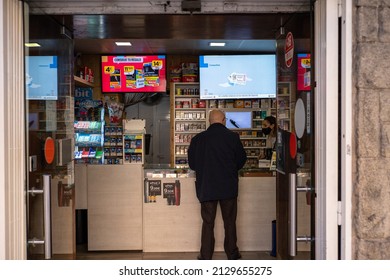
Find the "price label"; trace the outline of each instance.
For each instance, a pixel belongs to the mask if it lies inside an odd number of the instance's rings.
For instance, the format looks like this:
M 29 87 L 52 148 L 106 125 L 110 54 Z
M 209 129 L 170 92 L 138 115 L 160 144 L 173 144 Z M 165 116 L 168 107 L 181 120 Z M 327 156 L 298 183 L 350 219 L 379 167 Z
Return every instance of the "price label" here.
M 134 66 L 124 66 L 124 69 L 125 75 L 128 74 L 133 74 L 134 72 Z
M 310 68 L 310 58 L 305 58 L 307 59 L 302 59 L 301 62 L 301 66 L 304 68 Z
M 104 73 L 107 74 L 113 74 L 115 70 L 115 67 L 113 66 L 104 66 Z
M 158 68 L 158 70 L 162 69 L 163 64 L 162 60 L 153 60 L 152 63 L 152 68 L 153 70 L 157 70 Z

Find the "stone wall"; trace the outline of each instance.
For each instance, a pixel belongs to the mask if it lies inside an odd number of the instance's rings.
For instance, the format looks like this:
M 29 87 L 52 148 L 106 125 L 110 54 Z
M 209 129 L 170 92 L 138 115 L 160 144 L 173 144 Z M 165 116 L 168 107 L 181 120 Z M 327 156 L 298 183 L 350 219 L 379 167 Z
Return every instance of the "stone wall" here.
M 354 0 L 354 52 L 353 57 L 354 99 L 354 137 L 355 141 L 353 207 L 353 259 L 390 259 L 390 20 L 390 0 Z

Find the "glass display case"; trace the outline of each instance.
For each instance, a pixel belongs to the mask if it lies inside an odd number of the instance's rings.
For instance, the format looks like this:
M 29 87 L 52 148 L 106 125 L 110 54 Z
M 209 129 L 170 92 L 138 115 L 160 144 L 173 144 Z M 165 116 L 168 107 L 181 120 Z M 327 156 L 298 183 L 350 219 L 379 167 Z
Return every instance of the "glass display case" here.
M 75 113 L 76 121 L 74 122 L 75 138 L 75 163 L 100 164 L 104 164 L 104 152 L 103 148 L 104 140 L 104 110 L 102 101 L 94 100 L 83 100 L 76 103 L 75 109 L 76 115 Z
M 161 178 L 195 178 L 195 171 L 192 170 L 188 168 L 171 168 L 169 164 L 164 165 L 162 164 L 149 164 L 144 167 L 144 177 L 149 179 L 156 178 L 154 179 Z

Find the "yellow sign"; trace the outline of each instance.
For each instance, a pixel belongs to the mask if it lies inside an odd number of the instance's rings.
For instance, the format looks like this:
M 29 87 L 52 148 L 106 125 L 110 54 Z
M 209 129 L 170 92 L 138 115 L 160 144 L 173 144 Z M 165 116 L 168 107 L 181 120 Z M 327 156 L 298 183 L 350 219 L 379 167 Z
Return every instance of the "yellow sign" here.
M 152 63 L 152 68 L 155 69 L 161 69 L 163 65 L 162 60 L 153 60 Z
M 130 74 L 134 73 L 134 66 L 124 66 L 124 71 L 126 75 L 126 73 Z
M 113 66 L 104 66 L 104 73 L 109 74 L 110 74 L 114 73 L 115 67 Z

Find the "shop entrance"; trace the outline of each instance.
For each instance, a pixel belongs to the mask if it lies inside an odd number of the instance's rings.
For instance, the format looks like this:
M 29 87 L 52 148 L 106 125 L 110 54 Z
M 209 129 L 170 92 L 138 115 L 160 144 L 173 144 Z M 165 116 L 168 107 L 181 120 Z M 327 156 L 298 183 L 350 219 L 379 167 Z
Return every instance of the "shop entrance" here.
M 276 194 L 276 231 L 277 257 L 283 259 L 315 259 L 315 246 L 314 213 L 315 209 L 314 158 L 314 102 L 312 86 L 313 82 L 313 60 L 313 33 L 314 13 L 311 6 L 309 21 L 302 23 L 301 34 L 297 34 L 289 30 L 290 22 L 287 20 L 285 25 L 281 27 L 277 36 L 278 78 L 278 88 L 276 100 L 277 105 L 277 133 L 275 161 L 277 173 Z
M 294 13 L 287 16 L 273 15 L 274 20 L 278 22 L 276 34 L 277 49 L 272 50 L 278 54 L 278 90 L 276 100 L 277 108 L 278 132 L 276 145 L 277 187 L 277 209 L 276 226 L 277 253 L 279 258 L 284 259 L 294 258 L 295 254 L 302 258 L 314 258 L 315 247 L 313 242 L 314 214 L 314 176 L 313 172 L 314 156 L 314 123 L 313 118 L 314 114 L 312 86 L 313 75 L 311 69 L 313 69 L 313 20 L 301 22 L 300 31 L 296 31 L 292 25 L 294 21 Z M 65 150 L 67 139 L 73 138 L 72 94 L 73 90 L 73 61 L 74 57 L 72 41 L 67 37 L 66 32 L 60 33 L 54 39 L 52 48 L 45 50 L 28 50 L 27 54 L 34 56 L 51 56 L 61 60 L 70 67 L 58 71 L 58 98 L 50 100 L 41 97 L 37 99 L 31 98 L 26 101 L 29 109 L 29 118 L 28 139 L 30 147 L 28 155 L 28 160 L 31 164 L 29 175 L 28 187 L 42 188 L 43 175 L 50 175 L 50 183 L 56 186 L 55 194 L 50 194 L 52 206 L 54 202 L 60 207 L 59 211 L 66 210 L 74 211 L 62 200 L 71 197 L 74 177 L 74 167 L 72 162 L 56 157 L 50 161 L 45 157 L 47 151 L 51 146 L 45 145 L 53 139 L 56 147 L 62 145 Z M 32 222 L 45 212 L 43 208 L 35 212 L 31 209 L 40 207 L 32 204 L 43 205 L 43 201 L 38 200 L 39 195 L 35 194 L 29 203 L 29 217 L 32 224 L 29 228 L 36 224 L 43 228 L 43 222 Z M 38 250 L 40 241 L 35 243 L 29 257 L 33 259 L 37 249 L 41 255 L 43 250 Z M 298 225 L 292 224 L 296 217 L 302 216 L 304 220 L 302 229 L 298 219 Z M 52 222 L 52 231 L 56 230 L 64 225 L 62 218 L 60 225 L 55 226 Z M 74 252 L 74 239 L 73 241 L 70 252 Z M 313 13 L 311 9 L 309 19 L 313 19 Z M 297 201 L 295 207 L 290 201 Z M 65 154 L 70 151 L 60 150 Z M 60 31 L 64 26 L 58 25 Z M 296 244 L 297 237 L 301 241 Z M 232 35 L 236 40 L 238 35 Z M 36 235 L 31 235 L 32 240 Z M 301 257 L 301 252 L 306 257 Z M 33 139 L 37 140 L 35 144 Z

